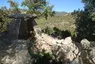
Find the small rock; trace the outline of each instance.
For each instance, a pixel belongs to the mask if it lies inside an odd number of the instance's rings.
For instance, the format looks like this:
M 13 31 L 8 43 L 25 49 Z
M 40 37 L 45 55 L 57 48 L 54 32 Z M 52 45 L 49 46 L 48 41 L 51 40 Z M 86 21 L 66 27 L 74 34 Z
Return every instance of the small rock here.
M 10 64 L 10 59 L 6 59 L 5 62 L 6 64 Z
M 67 37 L 66 39 L 65 37 L 64 44 L 68 44 L 72 43 L 72 41 L 71 37 Z
M 94 47 L 91 49 L 90 56 L 95 64 L 95 47 Z
M 12 53 L 12 49 L 10 49 L 5 52 Z
M 81 44 L 84 50 L 85 49 L 89 49 L 90 47 L 90 43 L 87 39 L 83 39 L 82 41 L 81 39 Z

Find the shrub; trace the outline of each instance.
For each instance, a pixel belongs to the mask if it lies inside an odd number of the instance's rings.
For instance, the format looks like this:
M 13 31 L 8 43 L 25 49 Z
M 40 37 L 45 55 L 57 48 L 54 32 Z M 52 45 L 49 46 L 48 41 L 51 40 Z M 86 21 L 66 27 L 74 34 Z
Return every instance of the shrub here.
M 76 26 L 76 31 L 77 39 L 80 40 L 85 38 L 89 40 L 95 40 L 94 37 L 95 39 L 95 34 L 94 36 L 95 32 L 95 21 L 92 20 L 89 16 L 89 12 L 83 11 L 76 11 L 76 13 L 72 15 L 76 16 L 74 17 L 76 20 L 76 24 L 75 22 Z
M 47 34 L 52 36 L 53 37 L 59 38 L 60 39 L 65 38 L 71 36 L 71 32 L 67 30 L 61 30 L 55 27 L 52 29 L 48 27 L 47 27 L 43 30 L 41 31 Z
M 42 32 L 47 34 L 50 35 L 53 33 L 53 29 L 47 26 L 46 28 L 42 30 Z
M 38 54 L 34 54 L 37 56 L 33 57 L 34 58 L 32 63 L 35 64 L 62 64 L 62 61 L 59 59 L 55 58 L 55 56 L 53 54 L 47 53 L 45 51 L 41 51 L 43 52 L 39 52 Z

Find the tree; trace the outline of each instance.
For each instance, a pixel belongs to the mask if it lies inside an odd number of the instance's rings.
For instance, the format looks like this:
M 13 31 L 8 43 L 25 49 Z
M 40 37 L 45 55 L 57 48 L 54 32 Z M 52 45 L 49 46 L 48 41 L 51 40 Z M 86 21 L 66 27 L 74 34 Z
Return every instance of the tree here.
M 52 16 L 54 15 L 54 11 L 52 10 L 53 8 L 53 6 L 49 6 L 48 4 L 50 4 L 45 0 L 24 0 L 22 4 L 22 6 L 24 6 L 28 8 L 28 13 L 35 14 L 39 16 L 43 16 L 41 15 L 45 16 L 46 20 L 49 15 Z
M 85 38 L 91 41 L 94 41 L 95 39 L 95 24 L 94 19 L 93 21 L 91 15 L 90 17 L 91 12 L 90 12 L 88 8 L 88 10 L 86 9 L 84 10 L 76 10 L 78 11 L 75 10 L 72 14 L 74 18 L 76 21 L 75 23 L 76 27 L 76 38 L 79 42 L 82 38 L 83 39 Z
M 89 12 L 89 17 L 93 18 L 91 19 L 95 21 L 95 0 L 82 0 L 82 1 L 84 4 L 85 5 L 84 10 L 87 12 Z
M 82 0 L 83 4 L 84 2 L 85 8 L 86 8 L 90 10 L 94 9 L 95 7 L 95 0 Z
M 10 4 L 11 10 L 12 8 L 13 13 L 19 13 L 20 12 L 18 6 L 20 5 L 18 3 L 12 0 L 8 0 L 8 1 Z

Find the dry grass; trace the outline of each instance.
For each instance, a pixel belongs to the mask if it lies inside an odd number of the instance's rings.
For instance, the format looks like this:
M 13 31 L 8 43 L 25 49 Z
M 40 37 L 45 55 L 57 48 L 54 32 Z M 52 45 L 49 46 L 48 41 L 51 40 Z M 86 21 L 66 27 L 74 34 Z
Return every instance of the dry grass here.
M 38 24 L 41 28 L 42 29 L 46 28 L 47 26 L 51 28 L 56 27 L 61 30 L 69 30 L 70 32 L 74 32 L 76 27 L 75 26 L 75 21 L 72 16 L 71 14 L 66 14 L 62 16 L 60 16 L 48 17 L 47 21 L 45 18 L 37 19 L 37 22 Z

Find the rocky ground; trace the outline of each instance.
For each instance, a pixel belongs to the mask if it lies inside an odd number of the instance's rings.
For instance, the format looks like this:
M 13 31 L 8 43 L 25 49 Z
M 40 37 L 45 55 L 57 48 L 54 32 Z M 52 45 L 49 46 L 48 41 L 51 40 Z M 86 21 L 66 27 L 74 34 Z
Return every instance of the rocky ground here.
M 81 40 L 81 42 L 79 43 L 73 42 L 71 38 L 72 37 L 68 37 L 64 39 L 60 39 L 60 40 L 56 38 L 54 38 L 50 36 L 49 36 L 46 34 L 42 34 L 42 37 L 38 37 L 37 40 L 36 46 L 37 46 L 39 50 L 43 50 L 44 49 L 48 52 L 52 53 L 59 57 L 62 57 L 62 61 L 63 60 L 67 61 L 63 64 L 95 64 L 95 53 L 94 55 L 95 51 L 94 49 L 95 49 L 94 45 L 95 45 L 95 44 L 93 41 L 94 44 L 92 45 L 93 44 L 86 39 Z
M 28 40 L 16 40 L 12 41 L 12 44 L 6 47 L 8 48 L 3 50 L 4 51 L 0 50 L 1 53 L 0 54 L 1 61 L 0 62 L 3 64 L 31 64 L 31 60 L 32 60 L 28 52 L 28 50 L 27 43 L 31 43 L 36 45 L 32 47 L 31 46 L 31 51 L 34 52 L 40 52 L 44 49 L 45 51 L 50 53 L 51 54 L 57 55 L 56 56 L 56 58 L 61 58 L 62 61 L 65 61 L 61 64 L 95 64 L 95 42 L 90 42 L 86 39 L 81 40 L 81 42 L 80 43 L 74 42 L 72 41 L 71 37 L 67 37 L 64 39 L 60 39 L 54 38 L 46 34 L 42 33 L 43 34 L 36 34 L 36 40 L 35 42 L 37 43 L 34 43 Z M 2 41 L 0 41 L 0 44 L 4 42 Z
M 32 64 L 27 62 L 30 62 L 30 56 L 29 56 L 26 44 L 26 42 L 27 42 L 29 41 L 21 40 L 15 40 L 11 42 L 13 43 L 6 48 L 8 49 L 2 50 L 4 51 L 0 53 L 1 59 L 0 63 L 3 64 Z M 3 56 L 2 57 L 2 55 L 3 55 Z

